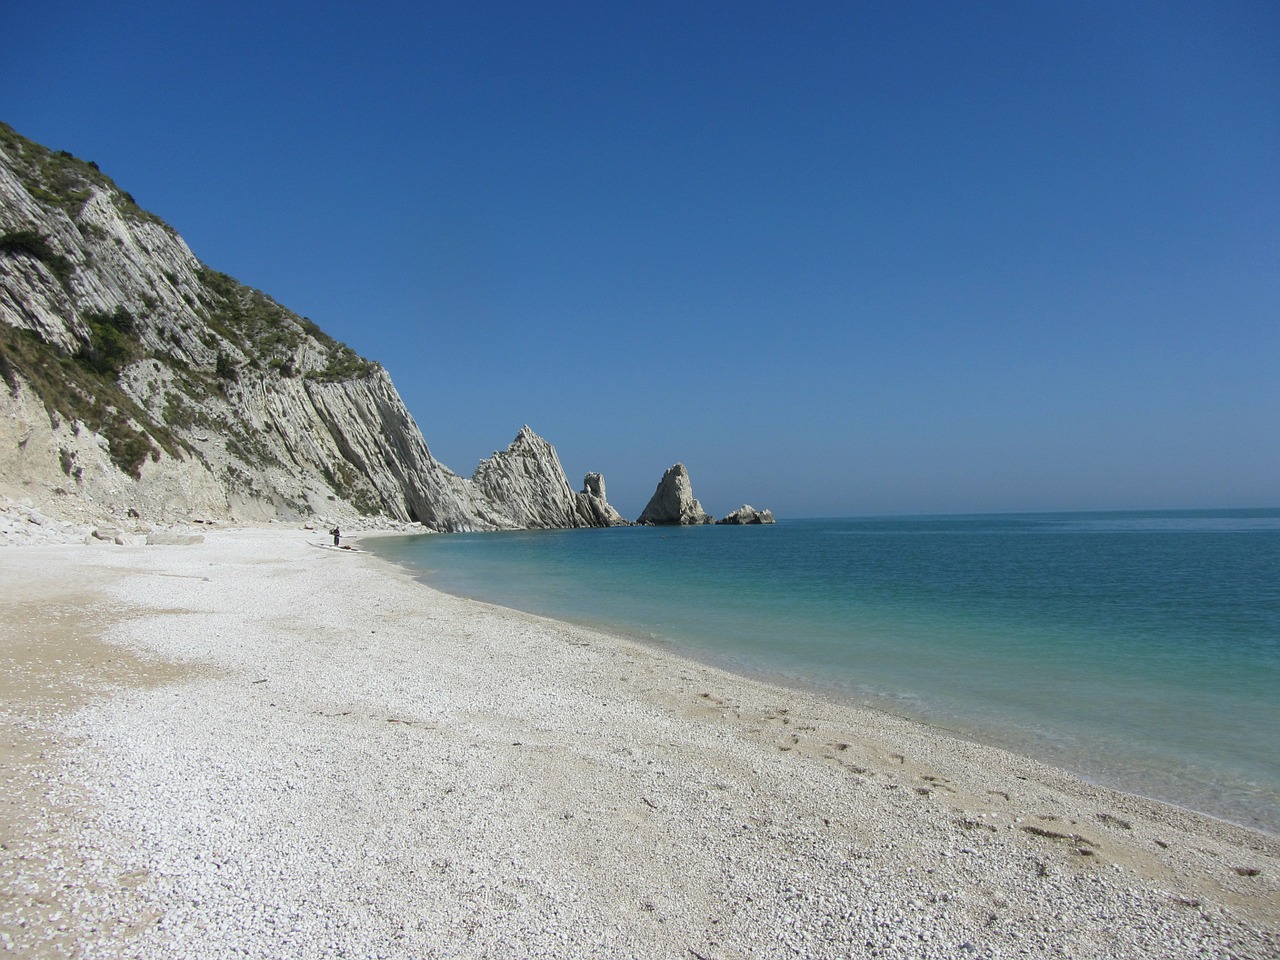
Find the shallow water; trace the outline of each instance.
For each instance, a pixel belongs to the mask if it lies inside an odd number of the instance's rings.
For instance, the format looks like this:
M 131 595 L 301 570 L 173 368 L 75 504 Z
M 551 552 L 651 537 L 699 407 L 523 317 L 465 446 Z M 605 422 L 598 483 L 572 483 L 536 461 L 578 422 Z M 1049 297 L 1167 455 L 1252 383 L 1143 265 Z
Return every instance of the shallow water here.
M 1062 765 L 1094 780 L 1280 833 L 1280 510 L 798 520 L 753 527 L 639 528 L 406 537 L 365 541 L 371 550 L 413 569 L 434 587 L 520 609 L 635 634 L 706 661 L 859 700 Z

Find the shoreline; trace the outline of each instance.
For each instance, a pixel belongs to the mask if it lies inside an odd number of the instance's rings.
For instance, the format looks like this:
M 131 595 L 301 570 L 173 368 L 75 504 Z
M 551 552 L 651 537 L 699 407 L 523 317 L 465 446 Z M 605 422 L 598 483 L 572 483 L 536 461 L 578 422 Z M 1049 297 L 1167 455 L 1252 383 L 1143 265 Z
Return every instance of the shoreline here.
M 607 636 L 623 644 L 632 644 L 654 651 L 658 656 L 723 673 L 731 677 L 827 702 L 835 707 L 877 715 L 926 729 L 941 737 L 1008 753 L 1057 770 L 1097 789 L 1109 791 L 1173 809 L 1185 815 L 1264 835 L 1280 843 L 1280 831 L 1258 824 L 1248 824 L 1219 813 L 1203 810 L 1117 783 L 1107 783 L 1103 774 L 1093 774 L 1048 755 L 1037 755 L 1031 747 L 1014 743 L 1014 737 L 1003 743 L 997 734 L 964 726 L 962 720 L 953 718 L 954 726 L 924 712 L 914 713 L 891 697 L 864 693 L 857 694 L 810 679 L 769 672 L 763 668 L 754 670 L 745 665 L 718 661 L 712 656 L 701 657 L 681 649 L 676 642 L 653 637 L 607 623 L 541 614 L 433 585 L 394 561 L 385 560 L 407 572 L 426 588 L 453 597 L 517 615 L 528 616 Z
M 600 615 L 567 613 L 525 591 L 486 590 L 484 583 L 476 583 L 473 590 L 436 583 L 435 571 L 412 563 L 413 553 L 401 560 L 399 551 L 382 552 L 375 544 L 370 552 L 402 569 L 432 590 L 514 611 L 546 617 L 650 647 L 656 651 L 767 684 L 802 692 L 849 707 L 888 715 L 932 729 L 950 737 L 1001 749 L 1062 769 L 1095 786 L 1129 794 L 1280 839 L 1280 783 L 1262 784 L 1241 770 L 1223 771 L 1195 755 L 1178 755 L 1158 745 L 1135 749 L 1120 736 L 1106 746 L 1073 730 L 1063 739 L 1051 724 L 1028 725 L 965 713 L 965 703 L 942 709 L 926 695 L 892 693 L 864 686 L 844 675 L 836 681 L 784 671 L 778 664 L 767 664 L 702 643 L 687 641 L 670 632 L 666 637 L 643 627 L 612 623 Z M 414 534 L 389 531 L 368 535 L 375 539 L 413 539 Z
M 97 625 L 101 640 L 138 662 L 131 685 L 86 675 L 98 692 L 59 714 L 17 718 L 59 742 L 44 771 L 61 790 L 84 795 L 53 839 L 81 852 L 82 901 L 64 907 L 62 940 L 0 916 L 0 931 L 56 956 L 55 942 L 74 942 L 85 955 L 306 956 L 308 951 L 437 956 L 850 956 L 1001 956 L 1013 954 L 1093 956 L 1274 955 L 1280 943 L 1280 840 L 1268 834 L 1088 783 L 1059 769 L 896 717 L 724 671 L 611 634 L 444 594 L 368 551 L 315 550 L 322 533 L 277 529 L 206 530 L 202 545 L 17 548 L 0 552 L 5 573 L 25 566 L 29 583 L 99 573 L 91 587 L 114 616 Z M 5 913 L 38 885 L 34 866 L 6 878 Z

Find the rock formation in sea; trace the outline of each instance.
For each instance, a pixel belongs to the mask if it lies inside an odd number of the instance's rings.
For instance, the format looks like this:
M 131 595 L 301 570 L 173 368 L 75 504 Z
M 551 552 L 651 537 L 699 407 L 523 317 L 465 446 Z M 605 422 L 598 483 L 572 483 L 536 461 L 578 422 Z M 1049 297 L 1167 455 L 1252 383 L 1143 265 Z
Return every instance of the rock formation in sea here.
M 552 447 L 526 427 L 507 451 L 483 462 L 469 481 L 436 461 L 386 371 L 265 295 L 203 265 L 171 227 L 142 209 L 93 164 L 33 143 L 0 123 L 0 399 L 0 493 L 36 503 L 54 515 L 123 516 L 130 510 L 151 520 L 218 519 L 258 520 L 361 515 L 413 522 L 442 531 L 588 525 Z
M 642 525 L 687 525 L 710 524 L 714 519 L 704 511 L 697 499 L 693 497 L 690 478 L 684 463 L 677 463 L 665 471 L 654 494 L 636 522 Z
M 757 510 L 747 503 L 743 506 L 714 522 L 724 525 L 739 525 L 770 524 L 775 523 L 775 517 L 769 509 Z
M 478 493 L 524 528 L 570 528 L 620 525 L 626 523 L 605 500 L 603 478 L 598 474 L 588 474 L 599 479 L 599 497 L 592 501 L 592 509 L 583 511 L 584 493 L 576 494 L 571 490 L 554 447 L 525 424 L 505 451 L 498 451 L 480 463 L 470 480 Z
M 587 473 L 584 478 L 583 490 L 575 495 L 576 510 L 584 526 L 597 527 L 631 525 L 607 502 L 604 477 L 599 473 Z

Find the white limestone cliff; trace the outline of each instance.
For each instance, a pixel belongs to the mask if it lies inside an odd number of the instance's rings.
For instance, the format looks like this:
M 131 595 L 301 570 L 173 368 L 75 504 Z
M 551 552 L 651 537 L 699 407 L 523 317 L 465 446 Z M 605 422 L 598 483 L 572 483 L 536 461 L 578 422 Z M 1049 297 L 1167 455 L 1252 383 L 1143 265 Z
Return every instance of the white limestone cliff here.
M 123 516 L 129 511 L 159 521 L 199 518 L 257 520 L 323 517 L 383 517 L 445 531 L 593 525 L 581 511 L 552 447 L 526 427 L 507 452 L 484 462 L 469 481 L 436 461 L 386 371 L 361 357 L 270 298 L 204 266 L 171 227 L 144 211 L 93 165 L 32 143 L 0 123 L 0 494 L 38 504 L 59 516 Z

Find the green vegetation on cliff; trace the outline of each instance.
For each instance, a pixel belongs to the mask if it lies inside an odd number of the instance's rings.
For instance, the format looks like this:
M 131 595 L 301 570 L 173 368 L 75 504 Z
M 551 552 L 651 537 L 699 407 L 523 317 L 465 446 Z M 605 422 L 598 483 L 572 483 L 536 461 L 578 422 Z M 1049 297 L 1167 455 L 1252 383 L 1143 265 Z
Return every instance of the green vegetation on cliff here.
M 148 459 L 159 460 L 160 448 L 181 459 L 187 447 L 163 423 L 158 423 L 122 390 L 115 377 L 102 371 L 88 355 L 65 356 L 58 353 L 31 331 L 0 324 L 0 374 L 9 390 L 17 394 L 19 376 L 29 383 L 55 421 L 78 422 L 107 439 L 111 459 L 119 469 L 135 478 L 140 477 L 142 465 Z
M 93 163 L 34 143 L 0 122 L 0 159 L 41 211 L 35 215 L 26 199 L 0 212 L 0 280 L 10 275 L 31 300 L 48 297 L 55 313 L 34 324 L 22 294 L 14 294 L 14 319 L 0 323 L 0 376 L 15 394 L 20 379 L 29 383 L 55 422 L 79 422 L 108 439 L 111 460 L 136 479 L 148 457 L 201 455 L 180 436 L 192 430 L 215 431 L 226 438 L 228 452 L 253 468 L 281 464 L 253 427 L 230 412 L 250 376 L 268 390 L 272 379 L 302 376 L 308 381 L 335 382 L 366 378 L 381 369 L 263 293 L 197 262 L 194 273 L 147 260 L 148 242 L 132 244 L 101 217 L 101 196 L 106 198 L 123 219 L 125 232 L 156 225 L 178 242 L 177 234 L 157 217 L 145 211 Z M 364 488 L 339 471 L 334 486 L 356 499 Z M 123 257 L 132 272 L 127 282 L 106 272 Z M 64 332 L 60 343 L 44 339 L 42 332 L 60 326 Z M 42 263 L 47 274 L 22 266 L 23 260 Z
M 26 256 L 44 263 L 54 274 L 65 289 L 69 289 L 70 280 L 73 270 L 72 265 L 68 259 L 52 249 L 47 238 L 33 230 L 17 230 L 0 235 L 0 255 L 9 256 Z
M 59 208 L 74 217 L 96 189 L 108 191 L 114 204 L 128 220 L 147 221 L 159 225 L 172 234 L 173 230 L 159 218 L 139 207 L 131 194 L 119 188 L 111 178 L 101 172 L 95 162 L 82 160 L 63 150 L 53 151 L 20 135 L 6 124 L 0 122 L 0 147 L 9 157 L 13 171 L 28 192 L 36 200 Z
M 242 285 L 228 275 L 202 266 L 198 273 L 203 289 L 201 298 L 206 322 L 211 329 L 242 352 L 254 368 L 273 370 L 284 376 L 293 376 L 301 366 L 302 354 L 310 338 L 326 363 L 306 371 L 307 378 L 328 381 L 357 379 L 372 374 L 379 366 L 361 357 L 348 347 L 325 333 L 310 320 L 298 316 L 261 291 Z

